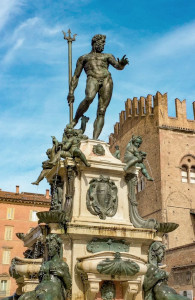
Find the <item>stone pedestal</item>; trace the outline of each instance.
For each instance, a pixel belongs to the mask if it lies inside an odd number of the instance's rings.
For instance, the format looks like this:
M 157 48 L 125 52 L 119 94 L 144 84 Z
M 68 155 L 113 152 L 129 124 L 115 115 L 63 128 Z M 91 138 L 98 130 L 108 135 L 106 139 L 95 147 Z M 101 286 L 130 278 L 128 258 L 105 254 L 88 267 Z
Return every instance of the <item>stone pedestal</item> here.
M 100 290 L 101 282 L 107 281 L 120 282 L 121 290 L 124 299 L 142 300 L 142 284 L 148 258 L 148 247 L 156 238 L 156 230 L 151 229 L 135 228 L 130 221 L 129 214 L 129 203 L 127 186 L 125 180 L 124 164 L 119 160 L 113 157 L 109 150 L 109 145 L 101 141 L 87 140 L 81 142 L 81 150 L 85 155 L 92 167 L 86 167 L 80 162 L 76 164 L 73 160 L 69 159 L 60 162 L 56 167 L 52 169 L 47 179 L 50 181 L 56 173 L 64 178 L 64 192 L 63 207 L 71 209 L 70 218 L 64 235 L 59 225 L 55 224 L 49 224 L 50 232 L 60 234 L 64 242 L 63 256 L 70 268 L 72 279 L 72 300 L 96 299 L 97 294 Z M 133 275 L 104 274 L 100 274 L 97 269 L 98 265 L 106 259 L 112 261 L 116 252 L 120 253 L 122 263 L 129 260 L 139 265 L 140 271 Z M 104 190 L 104 184 L 100 185 L 96 188 L 97 181 L 106 178 L 110 181 L 114 191 L 117 190 L 117 198 L 116 200 L 107 187 Z M 72 174 L 72 181 L 73 185 L 72 198 L 69 196 L 70 190 L 67 194 L 67 178 L 70 177 L 70 168 L 74 169 L 75 163 L 77 166 L 77 174 Z M 95 154 L 93 149 L 98 143 L 104 151 L 103 155 Z M 114 203 L 112 208 L 114 212 L 113 216 L 109 216 L 109 207 L 112 197 Z M 89 248 L 95 237 L 95 244 L 96 242 L 95 250 Z M 101 211 L 103 206 L 107 206 L 108 210 Z M 123 241 L 127 246 L 124 252 Z M 113 206 L 118 202 L 117 207 Z M 105 195 L 101 196 L 104 191 Z
M 72 279 L 72 300 L 93 300 L 100 296 L 102 286 L 113 286 L 120 290 L 121 298 L 127 300 L 143 300 L 142 283 L 147 270 L 148 252 L 148 248 L 154 240 L 161 240 L 161 236 L 157 235 L 155 229 L 135 228 L 130 221 L 130 217 L 132 210 L 129 193 L 125 179 L 124 164 L 119 160 L 113 157 L 109 150 L 109 145 L 102 141 L 86 140 L 81 142 L 81 150 L 85 155 L 91 166 L 87 167 L 80 162 L 71 158 L 59 162 L 50 172 L 47 177 L 48 182 L 52 182 L 56 175 L 60 176 L 64 182 L 62 205 L 62 211 L 53 209 L 48 212 L 42 212 L 38 213 L 39 221 L 48 224 L 39 226 L 24 237 L 24 246 L 31 247 L 39 240 L 45 240 L 45 236 L 49 233 L 56 233 L 63 239 L 63 258 L 67 263 L 69 267 Z M 33 290 L 37 284 L 37 280 L 30 280 L 28 274 L 31 271 L 37 274 L 40 267 L 40 262 L 31 266 L 32 258 L 28 263 L 25 259 L 22 263 L 17 262 L 17 272 L 23 276 L 23 292 Z M 138 171 L 135 167 L 133 173 Z

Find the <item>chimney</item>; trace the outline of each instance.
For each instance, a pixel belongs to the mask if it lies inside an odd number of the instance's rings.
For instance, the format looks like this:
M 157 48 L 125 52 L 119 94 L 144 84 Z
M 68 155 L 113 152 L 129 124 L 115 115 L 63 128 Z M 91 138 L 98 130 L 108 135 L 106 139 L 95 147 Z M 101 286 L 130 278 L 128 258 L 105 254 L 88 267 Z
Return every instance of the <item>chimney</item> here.
M 19 194 L 19 187 L 20 186 L 16 185 L 16 193 Z
M 49 189 L 46 189 L 46 199 L 49 199 Z

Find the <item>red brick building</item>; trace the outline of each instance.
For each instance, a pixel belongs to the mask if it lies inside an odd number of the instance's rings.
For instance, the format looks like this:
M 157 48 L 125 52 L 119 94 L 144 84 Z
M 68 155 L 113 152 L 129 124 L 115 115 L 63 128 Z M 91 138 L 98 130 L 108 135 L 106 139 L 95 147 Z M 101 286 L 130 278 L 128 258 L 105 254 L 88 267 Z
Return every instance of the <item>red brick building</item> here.
M 114 133 L 110 135 L 109 142 L 111 146 L 111 152 L 115 152 L 115 145 L 120 145 L 121 157 L 123 161 L 126 146 L 133 134 L 142 136 L 143 140 L 141 149 L 147 153 L 147 159 L 145 163 L 150 174 L 154 178 L 154 182 L 147 181 L 141 176 L 139 180 L 137 198 L 139 203 L 138 207 L 140 215 L 146 219 L 150 218 L 154 218 L 161 222 L 172 222 L 179 223 L 179 228 L 166 236 L 164 241 L 167 248 L 166 263 L 171 274 L 170 281 L 171 285 L 179 292 L 186 290 L 193 291 L 195 296 L 195 120 L 187 120 L 186 111 L 186 101 L 175 100 L 176 117 L 168 117 L 167 93 L 163 95 L 158 92 L 155 96 L 149 95 L 146 98 L 142 97 L 138 100 L 137 98 L 127 99 L 125 106 L 125 110 L 120 113 L 119 121 L 114 125 Z M 195 117 L 195 101 L 193 104 L 194 115 Z
M 23 257 L 23 252 L 27 249 L 23 247 L 23 242 L 16 237 L 16 233 L 21 232 L 26 233 L 32 228 L 37 226 L 37 221 L 36 212 L 40 211 L 44 211 L 49 209 L 50 201 L 49 190 L 46 190 L 46 195 L 41 194 L 27 193 L 24 192 L 20 193 L 19 190 L 19 186 L 16 186 L 16 193 L 3 191 L 0 190 L 0 297 L 3 297 L 11 295 L 15 292 L 16 288 L 15 280 L 10 277 L 9 273 L 9 269 L 10 263 L 12 258 L 16 256 Z

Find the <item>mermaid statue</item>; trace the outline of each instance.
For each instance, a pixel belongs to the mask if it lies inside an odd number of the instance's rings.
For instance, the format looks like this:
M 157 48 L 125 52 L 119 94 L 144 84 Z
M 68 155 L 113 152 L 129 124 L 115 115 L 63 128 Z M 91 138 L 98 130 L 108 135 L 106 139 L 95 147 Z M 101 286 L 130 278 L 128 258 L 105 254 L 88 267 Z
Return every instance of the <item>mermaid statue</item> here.
M 71 288 L 71 279 L 68 266 L 66 262 L 64 262 L 60 255 L 62 242 L 61 238 L 56 234 L 49 234 L 46 238 L 46 245 L 48 254 L 48 258 L 42 265 L 39 272 L 39 279 L 40 283 L 39 283 L 34 291 L 27 292 L 20 296 L 19 300 L 64 300 L 67 298 L 67 294 Z
M 162 269 L 158 266 L 162 261 L 164 257 L 165 253 L 165 246 L 160 242 L 153 242 L 149 250 L 148 269 L 144 279 L 143 287 L 144 291 L 144 300 L 187 300 L 187 298 L 176 293 L 176 291 L 170 287 L 167 284 L 169 273 Z

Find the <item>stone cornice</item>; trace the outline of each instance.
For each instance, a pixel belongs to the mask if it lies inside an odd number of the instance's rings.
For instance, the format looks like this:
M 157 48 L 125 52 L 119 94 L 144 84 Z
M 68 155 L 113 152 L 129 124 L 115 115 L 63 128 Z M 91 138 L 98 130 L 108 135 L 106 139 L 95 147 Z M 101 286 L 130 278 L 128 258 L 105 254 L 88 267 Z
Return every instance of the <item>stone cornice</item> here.
M 169 130 L 173 131 L 184 132 L 191 133 L 195 133 L 195 130 L 187 128 L 179 127 L 164 125 L 158 126 L 159 129 Z
M 172 248 L 166 250 L 166 254 L 168 255 L 169 253 L 174 252 L 177 250 L 183 249 L 186 248 L 195 248 L 195 242 L 192 243 L 188 244 L 187 244 Z
M 9 203 L 19 205 L 25 205 L 30 206 L 34 205 L 38 206 L 49 207 L 50 205 L 50 200 L 34 199 L 28 199 L 18 198 L 20 197 L 16 198 L 12 198 L 0 197 L 0 203 Z

